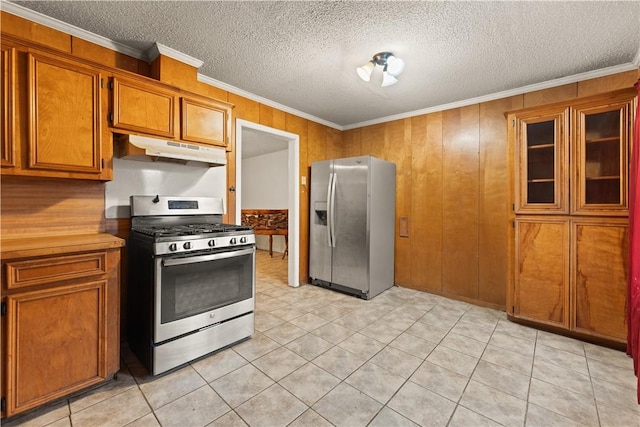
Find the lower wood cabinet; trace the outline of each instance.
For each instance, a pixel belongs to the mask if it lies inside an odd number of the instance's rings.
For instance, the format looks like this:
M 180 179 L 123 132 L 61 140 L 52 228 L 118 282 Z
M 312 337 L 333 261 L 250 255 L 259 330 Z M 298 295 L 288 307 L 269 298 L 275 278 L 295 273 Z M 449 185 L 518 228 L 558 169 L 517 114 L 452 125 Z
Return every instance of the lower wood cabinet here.
M 555 326 L 569 327 L 569 221 L 562 219 L 535 218 L 516 220 L 516 272 L 513 311 L 516 316 L 526 319 L 538 321 Z
M 120 249 L 102 249 L 77 253 L 9 259 L 3 258 L 3 326 L 2 396 L 4 401 L 4 416 L 11 416 L 109 379 L 119 370 L 119 273 Z
M 571 282 L 574 290 L 572 294 L 571 303 L 573 315 L 571 327 L 579 332 L 626 342 L 625 308 L 628 264 L 628 221 L 609 219 L 605 223 L 593 219 L 572 220 L 571 239 L 572 266 Z
M 582 336 L 588 336 L 612 342 L 624 343 L 626 339 L 625 310 L 627 259 L 628 225 L 627 219 L 609 218 L 550 217 L 532 216 L 515 219 L 515 276 L 510 312 L 516 318 L 574 332 Z

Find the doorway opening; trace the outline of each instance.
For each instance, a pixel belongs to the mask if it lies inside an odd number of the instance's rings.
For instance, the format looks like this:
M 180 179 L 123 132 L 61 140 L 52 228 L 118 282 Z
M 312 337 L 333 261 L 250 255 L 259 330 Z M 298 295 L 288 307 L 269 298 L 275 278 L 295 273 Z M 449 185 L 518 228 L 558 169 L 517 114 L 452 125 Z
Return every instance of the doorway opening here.
M 243 183 L 242 178 L 243 158 L 262 156 L 283 151 L 287 151 L 285 160 L 288 173 L 286 184 L 288 217 L 288 245 L 287 249 L 288 255 L 288 285 L 292 287 L 299 287 L 299 200 L 299 135 L 287 132 L 237 118 L 236 123 L 236 208 L 235 217 L 238 224 L 241 220 Z

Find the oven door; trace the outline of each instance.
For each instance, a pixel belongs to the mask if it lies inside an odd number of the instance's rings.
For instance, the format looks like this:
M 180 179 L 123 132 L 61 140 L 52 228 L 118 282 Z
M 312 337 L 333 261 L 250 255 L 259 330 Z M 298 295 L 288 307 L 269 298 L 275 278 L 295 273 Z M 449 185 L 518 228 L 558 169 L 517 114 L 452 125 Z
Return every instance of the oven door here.
M 254 310 L 255 280 L 255 246 L 231 249 L 213 253 L 160 257 L 156 259 L 155 291 L 154 340 L 156 344 L 182 335 L 196 331 Z

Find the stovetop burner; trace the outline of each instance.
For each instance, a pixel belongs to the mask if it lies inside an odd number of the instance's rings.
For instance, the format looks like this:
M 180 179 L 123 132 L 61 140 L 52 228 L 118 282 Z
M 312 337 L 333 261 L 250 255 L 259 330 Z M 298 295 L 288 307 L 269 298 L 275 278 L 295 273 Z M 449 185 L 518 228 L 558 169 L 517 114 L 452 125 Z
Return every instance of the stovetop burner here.
M 158 238 L 163 237 L 186 236 L 194 236 L 212 233 L 230 233 L 242 231 L 248 231 L 253 230 L 249 227 L 240 225 L 224 224 L 188 224 L 184 225 L 158 226 L 134 227 L 134 231 L 150 236 Z

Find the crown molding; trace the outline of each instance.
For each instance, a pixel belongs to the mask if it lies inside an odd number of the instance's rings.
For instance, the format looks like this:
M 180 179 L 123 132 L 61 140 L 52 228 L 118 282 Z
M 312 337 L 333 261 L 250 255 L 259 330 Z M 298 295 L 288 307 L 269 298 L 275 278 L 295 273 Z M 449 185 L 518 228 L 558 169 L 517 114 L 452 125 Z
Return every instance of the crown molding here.
M 426 108 L 399 114 L 347 125 L 343 126 L 343 130 L 348 130 L 378 124 L 422 115 L 496 100 L 526 93 L 555 87 L 578 82 L 637 69 L 636 61 L 639 59 L 636 57 L 633 63 L 628 63 L 563 77 L 556 79 L 504 91 L 482 96 Z
M 202 66 L 204 62 L 200 60 L 185 54 L 181 52 L 156 42 L 152 47 L 147 50 L 146 54 L 149 61 L 152 61 L 156 59 L 158 55 L 163 55 L 174 59 L 181 62 L 185 63 L 198 69 Z
M 262 97 L 209 77 L 198 73 L 197 80 L 201 82 L 233 93 L 277 109 L 309 120 L 341 131 L 345 128 L 342 126 L 334 123 L 297 110 Z
M 21 6 L 15 3 L 8 2 L 4 0 L 0 0 L 0 7 L 3 11 L 51 28 L 115 51 L 134 57 L 141 60 L 148 60 L 145 52 L 139 50 L 126 45 L 95 34 L 80 28 Z
M 215 87 L 225 90 L 283 111 L 341 131 L 388 122 L 495 100 L 539 90 L 547 89 L 567 84 L 633 70 L 637 70 L 640 66 L 640 47 L 632 62 L 564 77 L 483 96 L 440 105 L 342 126 L 286 106 L 198 73 L 197 80 Z M 0 0 L 0 7 L 3 11 L 60 31 L 118 52 L 146 61 L 154 60 L 159 53 L 195 67 L 200 68 L 204 62 L 156 42 L 151 48 L 144 52 L 126 45 L 95 34 L 75 26 L 66 23 L 5 0 Z

